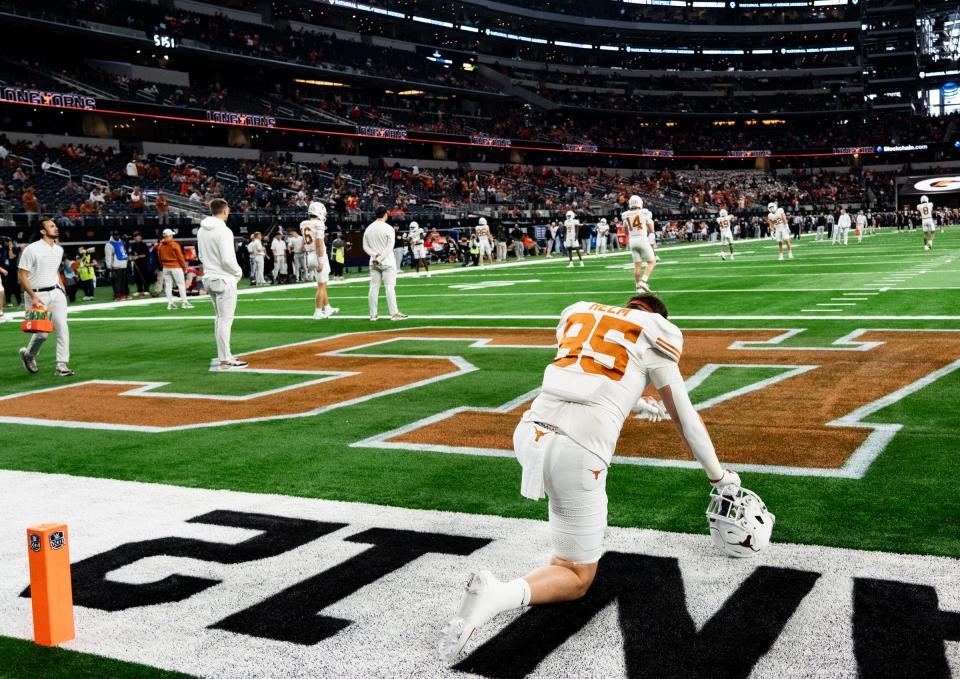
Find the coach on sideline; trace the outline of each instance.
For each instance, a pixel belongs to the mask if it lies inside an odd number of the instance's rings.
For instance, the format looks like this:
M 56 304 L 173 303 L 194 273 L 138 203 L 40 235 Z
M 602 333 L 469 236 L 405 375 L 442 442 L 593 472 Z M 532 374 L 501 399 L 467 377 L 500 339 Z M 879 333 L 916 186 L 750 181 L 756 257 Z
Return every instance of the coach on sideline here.
M 54 332 L 56 333 L 56 364 L 55 375 L 62 377 L 72 376 L 75 372 L 69 368 L 69 334 L 67 322 L 67 299 L 58 274 L 63 258 L 63 248 L 58 244 L 59 230 L 57 223 L 51 219 L 46 219 L 41 222 L 39 229 L 40 238 L 25 248 L 20 258 L 18 276 L 29 309 L 43 305 L 51 313 Z M 19 354 L 25 369 L 32 374 L 38 373 L 36 358 L 43 344 L 48 337 L 48 333 L 34 333 L 27 347 L 20 349 Z
M 397 305 L 395 289 L 397 274 L 397 267 L 393 252 L 396 239 L 395 231 L 386 221 L 388 214 L 387 208 L 378 206 L 375 210 L 377 217 L 364 231 L 362 246 L 365 252 L 370 258 L 370 278 L 368 300 L 371 321 L 376 321 L 378 317 L 378 302 L 381 280 L 384 286 L 391 320 L 397 321 L 407 318 L 407 315 L 400 313 Z
M 202 220 L 198 238 L 199 257 L 204 269 L 203 284 L 209 294 L 215 310 L 215 332 L 218 354 L 218 370 L 233 370 L 245 368 L 248 364 L 235 358 L 232 354 L 230 346 L 231 332 L 237 301 L 237 286 L 243 272 L 237 261 L 232 231 L 225 224 L 231 210 L 224 199 L 213 199 L 209 207 L 211 215 Z

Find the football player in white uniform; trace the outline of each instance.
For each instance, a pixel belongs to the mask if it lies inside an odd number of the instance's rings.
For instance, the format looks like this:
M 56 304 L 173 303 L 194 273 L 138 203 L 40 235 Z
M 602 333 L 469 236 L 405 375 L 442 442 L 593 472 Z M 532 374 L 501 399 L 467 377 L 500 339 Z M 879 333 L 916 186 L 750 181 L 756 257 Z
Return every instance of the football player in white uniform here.
M 841 242 L 846 246 L 848 242 L 849 231 L 851 227 L 851 219 L 845 208 L 842 207 L 840 211 L 840 215 L 837 221 L 836 230 L 836 236 L 832 243 L 835 244 Z
M 596 230 L 596 256 L 606 256 L 610 230 L 609 226 L 606 219 L 602 218 L 597 225 Z
M 479 255 L 479 262 L 480 268 L 484 268 L 484 254 L 487 258 L 491 268 L 493 264 L 492 249 L 492 236 L 486 219 L 481 217 L 476 228 L 476 234 L 478 239 Z
M 729 215 L 726 209 L 721 209 L 717 218 L 717 222 L 720 230 L 720 243 L 721 247 L 720 252 L 721 259 L 726 260 L 724 249 L 725 245 L 729 247 L 730 255 L 730 259 L 734 260 L 734 254 L 732 224 L 735 219 L 735 217 Z
M 693 406 L 678 366 L 682 351 L 682 332 L 668 320 L 666 306 L 656 297 L 647 293 L 631 298 L 623 308 L 579 301 L 565 309 L 557 329 L 558 353 L 545 370 L 542 391 L 523 415 L 514 433 L 514 449 L 522 468 L 521 495 L 534 500 L 548 497 L 549 532 L 552 557 L 548 565 L 508 582 L 502 582 L 488 571 L 480 570 L 471 574 L 457 614 L 449 622 L 440 643 L 440 655 L 448 662 L 454 662 L 475 630 L 500 613 L 525 606 L 576 600 L 584 596 L 592 585 L 602 553 L 607 519 L 606 477 L 624 421 L 634 413 L 654 421 L 670 416 L 681 438 L 704 469 L 711 485 L 730 498 L 740 494 L 740 479 L 736 472 L 722 468 L 704 423 Z M 663 400 L 643 396 L 651 383 Z
M 787 218 L 783 208 L 778 207 L 776 202 L 772 202 L 768 204 L 768 222 L 771 233 L 778 243 L 778 253 L 780 262 L 784 259 L 783 252 L 783 246 L 786 244 L 789 259 L 793 259 L 792 246 L 792 236 Z
M 638 293 L 649 292 L 650 288 L 648 282 L 656 263 L 656 256 L 650 245 L 648 234 L 654 227 L 652 215 L 648 209 L 644 208 L 642 199 L 636 195 L 632 195 L 628 202 L 628 210 L 622 214 L 623 223 L 628 233 L 628 247 L 631 253 L 634 264 L 634 270 L 636 289 Z
M 564 222 L 565 236 L 564 246 L 567 251 L 568 257 L 568 268 L 573 268 L 574 264 L 572 260 L 573 252 L 576 251 L 581 267 L 585 266 L 584 265 L 581 253 L 581 246 L 578 237 L 578 231 L 580 223 L 573 211 L 568 211 Z
M 930 203 L 927 195 L 922 195 L 917 209 L 920 214 L 924 245 L 924 250 L 928 250 L 932 249 L 936 232 L 936 226 L 934 218 L 934 205 Z
M 318 320 L 328 318 L 337 313 L 339 309 L 331 306 L 327 290 L 331 266 L 325 244 L 325 222 L 327 213 L 325 205 L 318 201 L 313 201 L 308 206 L 308 214 L 309 218 L 301 223 L 300 228 L 304 238 L 304 244 L 307 255 L 307 270 L 314 270 L 317 283 L 314 318 Z
M 421 274 L 420 270 L 422 266 L 428 278 L 431 277 L 427 261 L 427 255 L 424 240 L 425 232 L 416 221 L 411 221 L 407 236 L 409 241 L 418 278 Z

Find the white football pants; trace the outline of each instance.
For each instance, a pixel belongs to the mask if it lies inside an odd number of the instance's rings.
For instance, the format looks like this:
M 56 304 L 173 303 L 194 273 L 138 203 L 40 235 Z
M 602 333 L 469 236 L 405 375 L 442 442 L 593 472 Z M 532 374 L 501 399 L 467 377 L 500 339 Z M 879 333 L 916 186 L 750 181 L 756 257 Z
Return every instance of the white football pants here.
M 216 314 L 215 323 L 215 334 L 219 361 L 231 360 L 233 356 L 230 348 L 232 324 L 235 313 L 237 301 L 237 284 L 231 280 L 224 280 L 225 288 L 219 292 L 208 290 Z
M 163 268 L 163 274 L 164 288 L 168 304 L 173 304 L 174 300 L 173 295 L 173 287 L 175 283 L 178 286 L 180 299 L 183 303 L 187 303 L 186 287 L 183 270 L 179 268 Z
M 380 265 L 372 264 L 370 268 L 370 278 L 368 298 L 369 311 L 371 318 L 378 315 L 379 290 L 382 282 L 385 290 L 388 307 L 390 314 L 394 315 L 398 313 L 398 308 L 395 289 L 397 274 L 397 269 L 390 266 L 384 267 Z
M 56 362 L 65 364 L 69 362 L 70 355 L 69 342 L 69 333 L 67 321 L 67 301 L 64 292 L 57 288 L 50 291 L 37 293 L 38 297 L 51 313 L 53 326 L 56 337 Z M 42 346 L 48 337 L 48 333 L 34 333 L 30 339 L 27 349 L 31 357 L 35 359 L 39 353 Z M 31 300 L 27 299 L 28 305 Z

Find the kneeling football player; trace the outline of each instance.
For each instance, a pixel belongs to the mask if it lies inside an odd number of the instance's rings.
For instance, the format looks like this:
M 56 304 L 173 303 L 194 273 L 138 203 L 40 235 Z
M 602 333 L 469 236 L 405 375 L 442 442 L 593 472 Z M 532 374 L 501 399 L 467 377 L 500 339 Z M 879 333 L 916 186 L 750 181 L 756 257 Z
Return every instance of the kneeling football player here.
M 555 360 L 545 368 L 542 390 L 514 431 L 514 449 L 522 468 L 521 495 L 531 499 L 549 498 L 550 564 L 508 582 L 501 582 L 488 571 L 480 570 L 471 574 L 457 614 L 450 620 L 439 645 L 442 659 L 454 662 L 475 630 L 500 613 L 525 606 L 571 601 L 584 597 L 593 582 L 602 553 L 607 519 L 606 477 L 623 423 L 634 412 L 653 422 L 670 415 L 680 436 L 703 467 L 712 486 L 731 498 L 739 492 L 740 476 L 721 466 L 703 422 L 692 404 L 678 366 L 682 350 L 682 332 L 667 319 L 667 309 L 658 297 L 645 292 L 630 299 L 623 308 L 581 301 L 564 310 L 557 331 L 560 345 Z M 642 396 L 651 382 L 663 400 Z

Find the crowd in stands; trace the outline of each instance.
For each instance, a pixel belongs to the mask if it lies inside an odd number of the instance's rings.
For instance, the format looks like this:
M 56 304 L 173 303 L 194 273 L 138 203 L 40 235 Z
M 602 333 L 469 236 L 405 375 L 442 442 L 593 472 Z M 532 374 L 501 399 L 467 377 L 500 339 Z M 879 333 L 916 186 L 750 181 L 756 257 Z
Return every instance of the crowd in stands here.
M 450 215 L 454 218 L 473 210 L 504 219 L 518 219 L 538 213 L 561 213 L 569 209 L 592 215 L 617 215 L 630 193 L 639 193 L 658 214 L 709 214 L 723 207 L 759 213 L 771 199 L 791 209 L 830 209 L 839 205 L 861 205 L 881 209 L 894 204 L 894 174 L 869 171 L 834 172 L 798 170 L 784 175 L 764 171 L 672 170 L 619 172 L 595 167 L 578 170 L 508 164 L 493 172 L 463 168 L 423 169 L 382 160 L 365 166 L 338 163 L 335 159 L 320 163 L 295 163 L 291 154 L 260 161 L 216 158 L 152 157 L 100 147 L 66 144 L 53 148 L 25 143 L 13 144 L 0 134 L 0 202 L 8 213 L 27 213 L 32 219 L 44 211 L 57 211 L 74 219 L 113 214 L 142 216 L 176 208 L 199 213 L 212 198 L 227 198 L 237 214 L 302 214 L 310 200 L 321 199 L 331 206 L 332 219 L 345 223 L 359 223 L 376 204 L 390 205 L 394 216 Z

